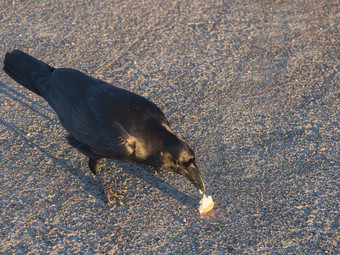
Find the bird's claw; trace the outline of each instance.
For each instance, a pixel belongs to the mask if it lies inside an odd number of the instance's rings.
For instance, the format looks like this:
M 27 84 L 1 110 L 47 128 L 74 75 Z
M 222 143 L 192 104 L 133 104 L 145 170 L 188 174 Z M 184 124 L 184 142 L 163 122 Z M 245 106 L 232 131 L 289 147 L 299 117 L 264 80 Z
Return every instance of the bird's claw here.
M 117 203 L 120 205 L 123 205 L 126 201 L 126 195 L 125 195 L 120 192 L 114 190 L 111 185 L 106 184 L 105 187 L 105 193 L 107 197 L 108 201 L 110 204 Z

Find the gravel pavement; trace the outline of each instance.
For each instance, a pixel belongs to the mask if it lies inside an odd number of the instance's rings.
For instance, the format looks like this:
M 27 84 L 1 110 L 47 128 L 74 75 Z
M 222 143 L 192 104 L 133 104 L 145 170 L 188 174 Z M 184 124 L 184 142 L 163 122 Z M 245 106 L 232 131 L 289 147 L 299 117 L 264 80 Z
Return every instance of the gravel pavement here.
M 88 168 L 85 157 L 69 146 L 64 138 L 66 134 L 51 108 L 40 98 L 14 82 L 0 70 L 0 254 L 245 254 L 339 254 L 339 134 L 340 4 L 338 0 L 290 0 L 146 1 L 92 1 L 66 0 L 60 1 L 0 0 L 0 54 L 2 60 L 6 51 L 20 49 L 55 67 L 70 67 L 137 93 L 156 103 L 168 118 L 175 132 L 179 134 L 194 148 L 199 166 L 206 182 L 207 193 L 214 196 L 215 209 L 202 217 L 198 211 L 200 196 L 196 189 L 181 176 L 163 171 L 156 173 L 149 167 L 110 160 L 102 160 L 105 180 L 112 183 L 127 196 L 121 204 L 108 205 L 101 187 Z

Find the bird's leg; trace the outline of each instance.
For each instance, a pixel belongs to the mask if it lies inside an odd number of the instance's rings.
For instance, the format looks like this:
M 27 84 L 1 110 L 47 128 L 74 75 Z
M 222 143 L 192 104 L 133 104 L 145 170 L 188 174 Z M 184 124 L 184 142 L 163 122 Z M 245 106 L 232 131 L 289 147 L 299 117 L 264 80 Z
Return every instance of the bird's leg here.
M 96 174 L 99 173 L 100 169 L 99 171 L 99 159 L 97 159 L 89 158 L 89 160 L 88 164 L 90 169 L 94 174 L 94 175 L 98 175 Z
M 109 203 L 118 202 L 119 204 L 123 204 L 122 198 L 123 199 L 126 197 L 120 193 L 114 190 L 112 185 L 108 184 L 105 183 L 103 178 L 102 177 L 102 173 L 101 175 L 100 168 L 99 159 L 97 159 L 89 158 L 89 162 L 88 162 L 90 170 L 94 173 L 101 183 L 103 185 L 104 191 L 106 195 L 109 202 Z

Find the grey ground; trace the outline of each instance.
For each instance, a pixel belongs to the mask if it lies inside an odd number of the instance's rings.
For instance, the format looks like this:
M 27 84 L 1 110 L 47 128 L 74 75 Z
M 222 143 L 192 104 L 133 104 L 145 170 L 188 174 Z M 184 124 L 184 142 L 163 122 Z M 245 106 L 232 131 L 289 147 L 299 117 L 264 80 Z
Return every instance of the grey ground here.
M 112 183 L 127 195 L 124 204 L 107 205 L 100 185 L 88 169 L 85 157 L 69 146 L 64 138 L 66 134 L 50 107 L 40 98 L 21 87 L 0 71 L 0 230 L 0 254 L 48 253 L 55 254 L 95 253 L 100 254 L 141 253 L 174 254 L 337 254 L 339 250 L 339 62 L 339 0 L 287 1 L 254 0 L 214 1 L 86 1 L 66 0 L 62 1 L 2 0 L 0 4 L 0 53 L 2 59 L 6 51 L 21 49 L 54 66 L 74 68 L 140 94 L 155 102 L 164 111 L 176 133 L 180 134 L 195 150 L 199 166 L 206 182 L 208 193 L 213 195 L 216 206 L 207 216 L 199 216 L 198 209 L 200 196 L 193 186 L 182 177 L 163 171 L 156 175 L 149 167 L 103 159 L 105 180 Z

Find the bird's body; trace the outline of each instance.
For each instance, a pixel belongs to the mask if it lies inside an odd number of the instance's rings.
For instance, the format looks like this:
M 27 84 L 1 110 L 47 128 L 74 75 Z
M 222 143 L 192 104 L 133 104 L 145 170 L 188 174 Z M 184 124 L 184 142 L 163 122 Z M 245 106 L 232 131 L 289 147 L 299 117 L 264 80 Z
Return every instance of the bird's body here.
M 157 106 L 142 97 L 123 89 L 118 88 L 106 83 L 87 76 L 78 71 L 70 69 L 56 69 L 51 75 L 49 91 L 44 97 L 57 114 L 63 127 L 68 131 L 71 137 L 68 138 L 69 142 L 90 158 L 111 158 L 142 163 L 159 150 L 161 145 L 159 144 L 161 132 L 155 128 L 168 126 L 166 118 Z M 145 134 L 151 130 L 152 136 Z M 156 124 L 155 127 L 151 127 L 152 122 Z
M 4 64 L 4 71 L 13 79 L 35 93 L 43 97 L 55 111 L 62 125 L 69 133 L 68 140 L 70 144 L 88 157 L 90 169 L 96 174 L 99 158 L 109 158 L 140 163 L 176 172 L 186 177 L 200 190 L 204 193 L 205 189 L 202 178 L 195 164 L 194 152 L 182 139 L 173 133 L 167 120 L 162 112 L 156 105 L 145 98 L 136 94 L 91 77 L 73 69 L 62 68 L 56 69 L 18 50 L 6 54 Z

